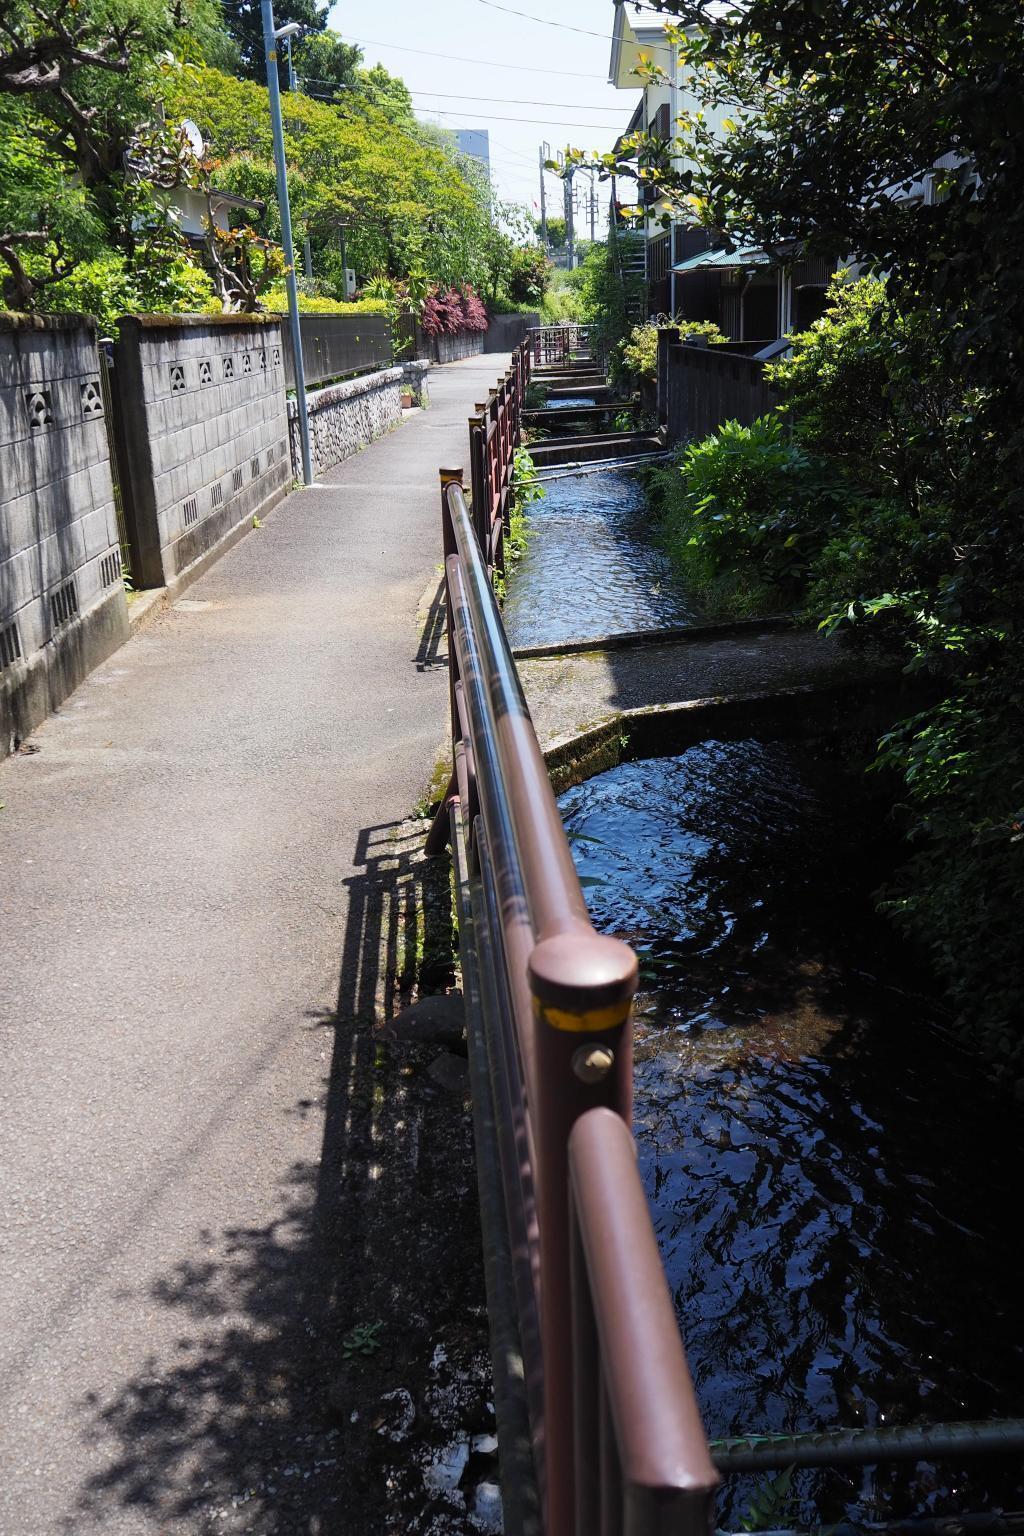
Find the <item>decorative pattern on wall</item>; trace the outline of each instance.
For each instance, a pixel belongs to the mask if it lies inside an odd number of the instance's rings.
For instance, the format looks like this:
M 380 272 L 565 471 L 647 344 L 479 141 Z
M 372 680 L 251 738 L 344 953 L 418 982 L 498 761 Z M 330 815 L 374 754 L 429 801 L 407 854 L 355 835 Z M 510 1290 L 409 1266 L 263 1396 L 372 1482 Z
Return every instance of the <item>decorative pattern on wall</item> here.
M 186 392 L 186 376 L 184 363 L 175 363 L 170 365 L 170 386 L 172 395 Z
M 208 359 L 201 359 L 199 363 L 199 382 L 201 387 L 207 387 L 213 383 L 213 370 L 211 361 Z
M 84 419 L 90 419 L 102 416 L 104 411 L 98 376 L 94 379 L 88 379 L 82 382 L 80 387 L 81 393 L 82 414 Z
M 222 359 L 223 374 L 224 378 L 229 379 L 234 377 L 235 368 L 233 356 L 227 355 Z
M 51 395 L 49 391 L 41 390 L 32 390 L 25 393 L 25 401 L 31 431 L 38 431 L 53 424 L 54 419 L 51 407 Z

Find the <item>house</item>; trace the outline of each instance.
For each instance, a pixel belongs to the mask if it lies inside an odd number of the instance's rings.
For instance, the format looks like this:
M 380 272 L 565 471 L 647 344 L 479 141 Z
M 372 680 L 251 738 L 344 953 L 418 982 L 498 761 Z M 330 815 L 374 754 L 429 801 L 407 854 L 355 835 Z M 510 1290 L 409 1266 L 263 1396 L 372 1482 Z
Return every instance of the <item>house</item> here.
M 784 252 L 755 249 L 727 251 L 716 245 L 710 232 L 670 209 L 651 187 L 638 182 L 640 204 L 643 209 L 648 313 L 682 314 L 691 319 L 713 320 L 731 340 L 752 345 L 767 342 L 811 323 L 822 311 L 826 286 L 836 263 L 825 258 L 804 259 L 799 251 Z M 608 81 L 618 89 L 635 91 L 642 84 L 642 96 L 622 136 L 642 130 L 670 140 L 679 114 L 703 109 L 710 128 L 724 132 L 722 109 L 707 109 L 688 85 L 686 72 L 666 34 L 667 19 L 649 11 L 631 19 L 623 0 L 616 3 Z M 666 78 L 644 84 L 635 72 L 644 60 L 658 65 Z M 663 214 L 672 214 L 669 229 L 662 228 Z M 672 162 L 681 170 L 686 162 L 677 155 Z

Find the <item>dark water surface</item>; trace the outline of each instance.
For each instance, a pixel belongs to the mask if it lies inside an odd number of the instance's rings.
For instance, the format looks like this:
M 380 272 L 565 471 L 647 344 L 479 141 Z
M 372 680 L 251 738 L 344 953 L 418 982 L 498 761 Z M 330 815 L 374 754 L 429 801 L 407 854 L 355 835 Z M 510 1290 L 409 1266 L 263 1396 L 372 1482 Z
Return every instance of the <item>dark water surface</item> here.
M 510 584 L 504 611 L 506 628 L 514 646 L 541 645 L 690 622 L 696 615 L 673 578 L 668 560 L 652 545 L 644 493 L 635 470 L 612 470 L 567 476 L 545 483 L 545 497 L 529 508 L 529 543 Z
M 882 835 L 835 762 L 815 762 L 786 744 L 707 742 L 675 758 L 623 765 L 567 792 L 560 802 L 596 924 L 629 939 L 641 953 L 642 976 L 637 1019 L 636 1130 L 645 1185 L 710 1436 L 1024 1414 L 1024 1312 L 1019 1245 L 1022 1138 L 1011 1106 L 994 1096 L 976 1066 L 932 1022 L 933 1005 L 916 993 L 890 931 L 872 916 L 868 896 L 881 868 Z M 882 1518 L 1021 1504 L 1020 1466 L 965 1457 L 962 1464 L 801 1473 L 794 1502 L 775 1522 Z M 733 1530 L 750 1505 L 750 1480 L 728 1479 L 719 1521 Z

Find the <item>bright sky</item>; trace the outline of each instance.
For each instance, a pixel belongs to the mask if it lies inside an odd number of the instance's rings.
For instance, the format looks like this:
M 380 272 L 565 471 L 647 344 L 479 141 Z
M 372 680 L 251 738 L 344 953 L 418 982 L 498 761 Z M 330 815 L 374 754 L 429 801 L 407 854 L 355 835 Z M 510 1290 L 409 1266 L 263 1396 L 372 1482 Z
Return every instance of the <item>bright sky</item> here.
M 408 84 L 419 118 L 450 128 L 485 128 L 489 131 L 492 175 L 500 197 L 523 203 L 538 217 L 539 187 L 538 147 L 546 141 L 553 153 L 565 145 L 607 151 L 625 128 L 640 92 L 617 91 L 607 83 L 614 5 L 611 0 L 507 0 L 423 0 L 337 0 L 330 11 L 330 26 L 362 47 L 367 67 L 379 62 Z M 546 178 L 548 215 L 562 214 L 562 183 L 549 173 Z M 576 176 L 577 202 L 585 202 L 588 178 Z M 599 209 L 607 210 L 608 183 L 599 188 Z M 577 235 L 587 233 L 579 206 L 576 217 Z

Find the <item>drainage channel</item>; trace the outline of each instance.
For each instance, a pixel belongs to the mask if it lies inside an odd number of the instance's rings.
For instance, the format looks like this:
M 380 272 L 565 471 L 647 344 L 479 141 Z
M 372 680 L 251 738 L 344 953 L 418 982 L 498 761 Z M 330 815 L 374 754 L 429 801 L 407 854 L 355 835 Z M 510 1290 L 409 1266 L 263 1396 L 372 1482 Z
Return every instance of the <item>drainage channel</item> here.
M 527 547 L 509 587 L 503 615 L 513 647 L 554 644 L 580 640 L 593 635 L 656 629 L 690 623 L 697 613 L 674 577 L 667 557 L 651 542 L 645 497 L 637 468 L 603 463 L 568 472 L 550 472 L 543 477 L 545 496 L 530 507 Z
M 559 802 L 596 926 L 629 940 L 640 955 L 634 1125 L 644 1180 L 715 1461 L 727 1475 L 717 1517 L 722 1530 L 922 1520 L 922 1532 L 968 1509 L 994 1531 L 1003 1511 L 1024 1509 L 1024 1332 L 1013 1214 L 1019 1205 L 1022 1139 L 1019 1125 L 998 1106 L 975 1060 L 951 1041 L 927 982 L 873 910 L 871 894 L 887 877 L 891 835 L 865 794 L 863 775 L 844 768 L 845 743 L 828 742 L 817 757 L 790 743 L 752 739 L 704 742 L 674 757 L 625 763 L 566 792 Z

